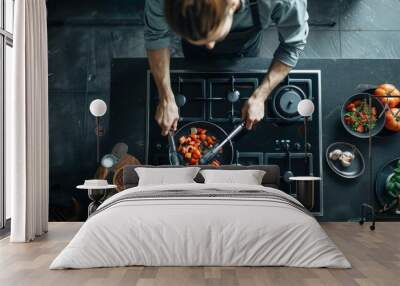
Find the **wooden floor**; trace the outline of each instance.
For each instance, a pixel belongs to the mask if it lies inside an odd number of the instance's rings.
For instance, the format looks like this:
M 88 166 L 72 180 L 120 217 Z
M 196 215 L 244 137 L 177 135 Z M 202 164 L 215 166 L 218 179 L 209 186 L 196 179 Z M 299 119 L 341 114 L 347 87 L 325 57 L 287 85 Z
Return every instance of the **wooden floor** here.
M 54 258 L 74 235 L 81 225 L 80 223 L 50 223 L 49 234 L 29 244 L 10 244 L 7 237 L 0 241 L 0 285 L 5 286 L 30 285 L 74 286 L 89 285 L 132 285 L 143 286 L 164 285 L 168 286 L 191 285 L 225 285 L 229 286 L 240 285 L 246 286 L 277 285 L 347 285 L 380 285 L 385 286 L 400 285 L 400 223 L 378 223 L 376 231 L 371 233 L 367 225 L 360 226 L 356 223 L 322 223 L 323 227 L 351 262 L 353 266 L 351 270 L 328 269 L 309 269 L 278 267 L 135 267 L 77 270 L 48 270 L 48 266 Z

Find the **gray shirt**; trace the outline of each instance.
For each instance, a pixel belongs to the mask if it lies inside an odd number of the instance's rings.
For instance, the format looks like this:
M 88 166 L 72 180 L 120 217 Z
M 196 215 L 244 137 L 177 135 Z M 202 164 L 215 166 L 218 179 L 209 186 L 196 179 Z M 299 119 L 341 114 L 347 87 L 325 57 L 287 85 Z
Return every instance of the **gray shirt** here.
M 290 66 L 295 66 L 298 60 L 300 53 L 304 49 L 309 29 L 308 25 L 307 0 L 258 0 L 260 19 L 263 28 L 265 29 L 272 25 L 276 26 L 279 37 L 280 44 L 274 54 L 274 58 Z M 163 0 L 146 0 L 145 9 L 145 29 L 144 33 L 146 44 L 146 49 L 153 50 L 170 47 L 171 32 L 165 20 L 163 13 Z M 250 8 L 248 4 L 248 0 L 241 0 L 242 4 L 240 10 L 235 13 L 231 30 L 236 31 L 252 27 L 253 22 Z

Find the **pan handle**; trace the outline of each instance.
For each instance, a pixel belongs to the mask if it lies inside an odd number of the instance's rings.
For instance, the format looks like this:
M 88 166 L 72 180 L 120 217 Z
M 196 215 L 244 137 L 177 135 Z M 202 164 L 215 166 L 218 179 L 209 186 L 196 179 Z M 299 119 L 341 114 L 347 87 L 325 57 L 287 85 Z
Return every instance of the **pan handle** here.
M 235 128 L 223 141 L 206 154 L 200 159 L 200 163 L 201 165 L 205 165 L 213 159 L 218 153 L 225 144 L 231 140 L 243 130 L 245 126 L 245 123 L 243 122 Z
M 174 133 L 173 131 L 169 131 L 168 136 L 169 149 L 169 153 L 170 161 L 171 165 L 175 165 L 176 166 L 180 165 L 179 160 L 177 153 L 175 141 L 174 137 Z

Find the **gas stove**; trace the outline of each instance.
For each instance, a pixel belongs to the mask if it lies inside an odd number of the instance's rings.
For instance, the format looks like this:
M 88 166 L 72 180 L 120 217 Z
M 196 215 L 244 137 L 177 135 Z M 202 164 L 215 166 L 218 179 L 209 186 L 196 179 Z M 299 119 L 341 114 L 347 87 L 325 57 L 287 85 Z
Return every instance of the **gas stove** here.
M 320 70 L 294 70 L 289 75 L 270 95 L 265 104 L 265 117 L 254 129 L 233 142 L 235 147 L 234 163 L 246 165 L 276 164 L 280 166 L 282 174 L 281 189 L 290 194 L 295 195 L 295 188 L 287 179 L 290 170 L 294 176 L 312 175 L 321 177 L 322 171 L 321 93 Z M 229 133 L 241 121 L 240 112 L 243 105 L 262 81 L 266 70 L 255 70 L 235 72 L 200 72 L 185 70 L 171 70 L 171 82 L 177 104 L 179 108 L 180 120 L 178 127 L 190 122 L 199 121 L 207 121 L 217 124 Z M 168 140 L 160 135 L 160 130 L 153 118 L 158 100 L 158 93 L 150 72 L 148 72 L 147 93 L 147 114 L 146 159 L 147 163 L 156 165 L 169 164 L 168 153 Z M 297 112 L 297 103 L 303 99 L 311 99 L 315 106 L 315 111 L 308 123 L 307 153 L 304 149 L 304 128 L 303 119 Z M 321 182 L 316 191 L 316 199 L 313 211 L 315 215 L 323 215 L 323 195 Z

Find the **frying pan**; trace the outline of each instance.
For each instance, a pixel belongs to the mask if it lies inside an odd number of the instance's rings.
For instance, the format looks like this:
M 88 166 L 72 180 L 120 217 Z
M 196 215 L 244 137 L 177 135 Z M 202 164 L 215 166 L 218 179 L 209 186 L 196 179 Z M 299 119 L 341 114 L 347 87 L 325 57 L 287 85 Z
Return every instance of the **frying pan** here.
M 175 154 L 174 148 L 172 143 L 175 143 L 175 147 L 179 145 L 178 139 L 182 136 L 187 136 L 191 133 L 190 128 L 202 128 L 207 130 L 207 135 L 214 136 L 217 138 L 218 143 L 222 142 L 229 135 L 221 127 L 213 123 L 204 121 L 197 121 L 184 124 L 173 136 L 170 134 L 169 140 L 173 140 L 173 142 L 170 141 L 169 148 L 169 156 L 171 165 L 186 165 L 186 162 L 181 154 L 177 152 Z M 234 155 L 234 149 L 232 141 L 228 140 L 223 149 L 223 151 L 218 153 L 213 159 L 217 160 L 223 165 L 228 165 L 232 164 Z

